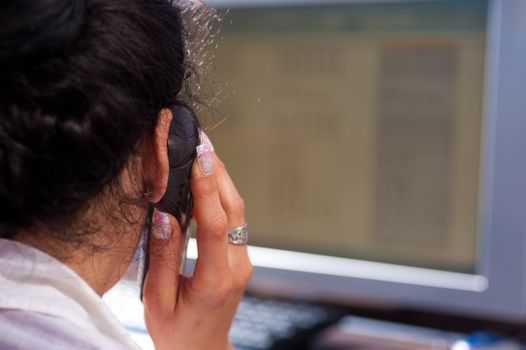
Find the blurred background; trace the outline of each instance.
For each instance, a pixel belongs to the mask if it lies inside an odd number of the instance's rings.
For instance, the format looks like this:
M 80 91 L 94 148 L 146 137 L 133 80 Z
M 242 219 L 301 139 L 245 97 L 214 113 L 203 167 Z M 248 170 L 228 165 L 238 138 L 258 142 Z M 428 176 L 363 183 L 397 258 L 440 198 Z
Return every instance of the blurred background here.
M 487 14 L 488 0 L 462 0 L 458 1 L 367 2 L 321 5 L 304 4 L 233 7 L 224 15 L 219 46 L 216 52 L 216 80 L 227 83 L 219 110 L 227 119 L 211 132 L 216 146 L 246 200 L 253 245 L 472 273 L 475 269 L 477 220 Z

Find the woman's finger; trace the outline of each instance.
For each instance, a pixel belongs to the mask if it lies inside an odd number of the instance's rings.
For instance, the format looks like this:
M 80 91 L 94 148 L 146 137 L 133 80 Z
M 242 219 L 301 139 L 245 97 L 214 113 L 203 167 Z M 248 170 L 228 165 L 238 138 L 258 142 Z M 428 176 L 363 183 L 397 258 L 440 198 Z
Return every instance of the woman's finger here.
M 175 218 L 158 210 L 154 210 L 152 221 L 149 252 L 149 268 L 144 282 L 143 301 L 147 315 L 151 312 L 157 316 L 170 316 L 173 312 L 176 305 L 178 290 L 182 238 L 180 227 Z
M 233 182 L 226 168 L 223 163 L 214 152 L 214 161 L 216 165 L 217 173 L 217 179 L 221 204 L 227 216 L 229 229 L 237 228 L 245 224 L 245 209 L 243 200 Z
M 220 159 L 214 153 L 214 161 L 216 165 L 217 173 L 216 173 L 221 204 L 227 216 L 229 230 L 240 227 L 246 224 L 245 217 L 245 211 L 244 202 L 233 182 L 226 168 Z M 252 266 L 250 262 L 246 245 L 236 245 L 230 244 L 228 250 L 229 260 L 229 264 L 234 274 L 239 286 L 244 287 L 248 281 L 252 274 Z
M 193 167 L 192 172 L 191 187 L 194 200 L 193 216 L 197 223 L 197 230 L 196 235 L 198 251 L 198 257 L 194 273 L 194 280 L 197 282 L 201 280 L 210 281 L 221 279 L 224 273 L 228 271 L 227 217 L 221 205 L 216 176 L 214 162 L 213 153 L 210 148 L 198 150 L 198 157 Z

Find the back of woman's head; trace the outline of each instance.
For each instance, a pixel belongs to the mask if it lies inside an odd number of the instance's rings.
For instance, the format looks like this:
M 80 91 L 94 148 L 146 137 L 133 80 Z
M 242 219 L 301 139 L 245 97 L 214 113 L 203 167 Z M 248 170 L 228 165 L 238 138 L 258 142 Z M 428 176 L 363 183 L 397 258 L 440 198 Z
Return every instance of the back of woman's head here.
M 5 236 L 36 223 L 60 223 L 72 217 L 118 178 L 137 146 L 154 125 L 160 110 L 178 102 L 178 95 L 184 82 L 185 72 L 185 49 L 180 9 L 165 0 L 4 0 L 0 9 L 0 233 Z

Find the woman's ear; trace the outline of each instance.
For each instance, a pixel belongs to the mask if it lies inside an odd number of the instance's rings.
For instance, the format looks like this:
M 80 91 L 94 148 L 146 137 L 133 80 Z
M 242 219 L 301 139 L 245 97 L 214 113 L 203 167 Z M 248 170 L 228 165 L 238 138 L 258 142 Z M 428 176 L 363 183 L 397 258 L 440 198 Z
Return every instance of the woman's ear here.
M 144 171 L 146 184 L 150 192 L 148 197 L 150 202 L 155 203 L 160 201 L 166 191 L 169 173 L 169 162 L 167 144 L 169 132 L 169 128 L 173 117 L 172 113 L 170 109 L 162 109 L 159 113 L 153 134 L 146 143 L 145 152 L 143 159 Z

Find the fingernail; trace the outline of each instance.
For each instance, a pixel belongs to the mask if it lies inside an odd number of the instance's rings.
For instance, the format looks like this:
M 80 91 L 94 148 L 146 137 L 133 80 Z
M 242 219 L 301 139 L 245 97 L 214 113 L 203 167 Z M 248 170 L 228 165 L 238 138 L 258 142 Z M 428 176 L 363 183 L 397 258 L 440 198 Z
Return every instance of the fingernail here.
M 159 240 L 166 240 L 170 238 L 172 233 L 171 226 L 169 218 L 167 214 L 156 209 L 154 211 L 152 222 L 152 233 L 155 238 Z
M 212 175 L 214 170 L 213 163 L 212 152 L 214 152 L 214 148 L 207 135 L 201 129 L 200 132 L 201 145 L 199 145 L 196 150 L 197 152 L 197 160 L 199 168 L 203 176 L 208 176 Z
M 199 131 L 201 144 L 203 145 L 207 145 L 209 146 L 211 151 L 214 152 L 214 148 L 213 145 L 208 136 L 201 128 Z

